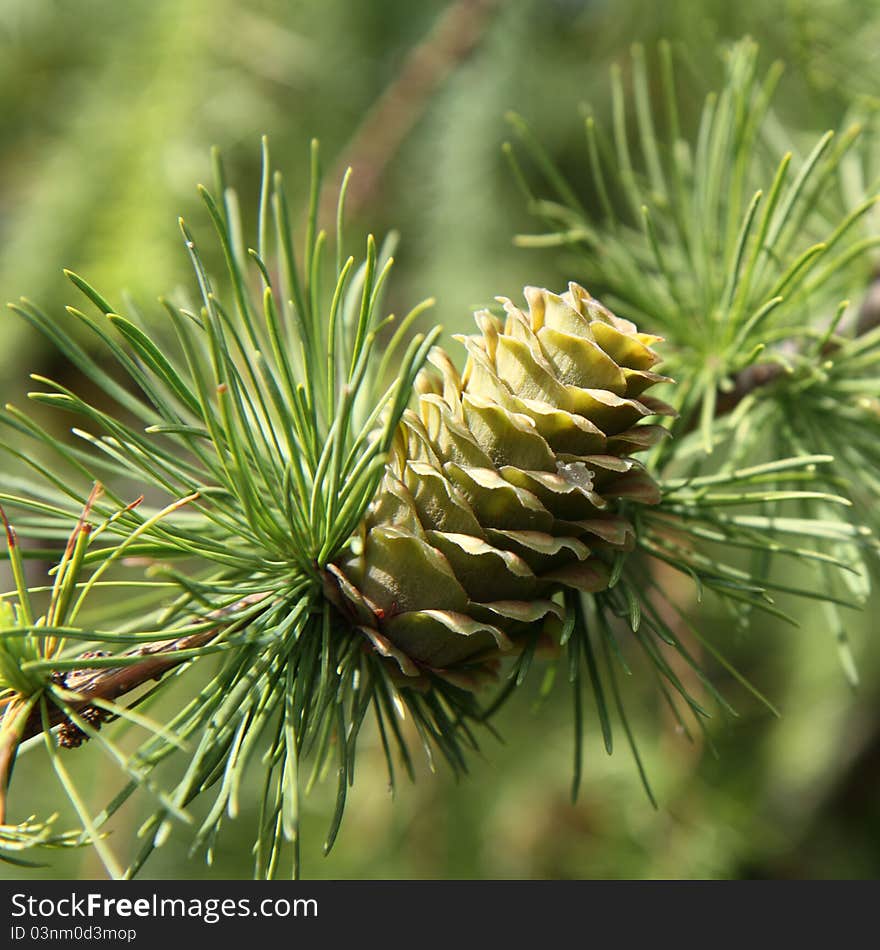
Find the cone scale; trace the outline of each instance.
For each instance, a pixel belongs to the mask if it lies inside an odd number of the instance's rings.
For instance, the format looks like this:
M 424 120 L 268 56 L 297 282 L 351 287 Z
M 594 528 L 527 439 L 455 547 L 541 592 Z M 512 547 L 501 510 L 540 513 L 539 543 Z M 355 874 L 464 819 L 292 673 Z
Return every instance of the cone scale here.
M 561 295 L 533 287 L 525 288 L 526 310 L 501 297 L 506 316 L 503 320 L 484 310 L 475 315 L 479 333 L 457 338 L 469 355 L 461 375 L 443 350 L 435 348 L 428 358 L 434 369 L 420 376 L 417 408 L 404 414 L 380 488 L 347 554 L 329 568 L 335 600 L 347 618 L 414 685 L 429 672 L 473 687 L 497 666 L 498 659 L 554 624 L 563 615 L 558 596 L 564 588 L 596 593 L 608 586 L 613 556 L 634 546 L 634 529 L 621 510 L 621 501 L 653 505 L 661 498 L 658 486 L 632 454 L 653 445 L 666 431 L 644 420 L 673 412 L 666 404 L 644 394 L 649 387 L 669 380 L 651 370 L 659 358 L 650 347 L 661 338 L 638 332 L 632 323 L 615 316 L 576 283 Z

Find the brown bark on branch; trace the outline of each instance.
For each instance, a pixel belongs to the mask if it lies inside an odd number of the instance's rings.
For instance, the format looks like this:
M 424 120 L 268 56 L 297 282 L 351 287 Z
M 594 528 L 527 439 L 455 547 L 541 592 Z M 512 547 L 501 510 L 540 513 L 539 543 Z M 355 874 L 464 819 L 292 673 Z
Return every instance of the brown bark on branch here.
M 500 6 L 500 0 L 455 0 L 441 14 L 425 38 L 410 50 L 398 74 L 374 104 L 343 153 L 334 172 L 329 176 L 321 198 L 321 220 L 331 222 L 335 213 L 338 183 L 349 166 L 354 171 L 347 194 L 346 206 L 350 213 L 358 213 L 372 196 L 384 171 L 445 80 L 471 56 L 484 36 L 493 15 Z
M 733 387 L 729 391 L 719 393 L 716 404 L 716 416 L 724 415 L 733 411 L 745 397 L 761 387 L 771 384 L 785 374 L 785 367 L 779 362 L 756 363 L 741 371 L 734 379 Z M 870 283 L 860 306 L 852 331 L 856 337 L 863 336 L 880 326 L 880 271 L 878 271 Z M 795 354 L 797 350 L 796 344 L 781 347 L 781 353 Z M 835 344 L 827 344 L 822 355 L 832 355 L 837 348 Z
M 118 667 L 86 668 L 87 658 L 84 657 L 84 668 L 67 673 L 63 681 L 64 689 L 72 695 L 67 704 L 74 713 L 82 713 L 99 700 L 110 702 L 133 691 L 151 680 L 159 680 L 169 670 L 191 658 L 177 656 L 181 651 L 198 648 L 212 642 L 224 628 L 223 623 L 210 629 L 171 640 L 154 642 L 125 653 L 124 657 L 144 657 L 141 661 Z M 262 593 L 247 596 L 231 606 L 213 614 L 218 619 L 264 600 L 269 595 Z M 24 727 L 21 742 L 43 732 L 40 712 L 38 707 L 32 713 Z M 50 725 L 55 726 L 69 721 L 68 715 L 59 707 L 53 705 L 49 712 Z

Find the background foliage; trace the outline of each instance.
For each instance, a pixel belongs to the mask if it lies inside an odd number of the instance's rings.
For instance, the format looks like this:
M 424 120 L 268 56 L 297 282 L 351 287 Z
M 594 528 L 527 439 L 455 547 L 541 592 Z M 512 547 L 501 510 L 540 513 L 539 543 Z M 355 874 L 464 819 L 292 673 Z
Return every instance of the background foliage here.
M 511 236 L 534 228 L 501 153 L 510 108 L 527 118 L 537 137 L 570 179 L 587 179 L 579 107 L 588 100 L 600 119 L 610 113 L 608 63 L 628 56 L 631 43 L 668 38 L 689 63 L 682 83 L 687 122 L 723 73 L 717 44 L 749 32 L 759 41 L 762 69 L 781 56 L 787 63 L 776 108 L 794 139 L 808 142 L 840 121 L 857 97 L 876 97 L 880 18 L 872 2 L 700 3 L 618 2 L 427 3 L 264 0 L 126 4 L 7 0 L 0 7 L 0 95 L 6 119 L 0 132 L 0 289 L 8 300 L 25 293 L 53 314 L 72 300 L 59 269 L 68 266 L 111 294 L 128 293 L 149 315 L 157 295 L 191 281 L 175 230 L 178 213 L 207 229 L 192 182 L 209 179 L 209 145 L 222 144 L 230 179 L 242 184 L 245 213 L 255 204 L 261 132 L 270 135 L 274 160 L 284 169 L 293 208 L 305 204 L 309 136 L 321 138 L 327 164 L 352 162 L 367 186 L 354 203 L 356 227 L 398 228 L 403 236 L 388 309 L 399 311 L 430 292 L 447 333 L 470 329 L 470 310 L 500 292 L 515 295 L 524 282 L 560 288 L 571 275 L 559 254 L 514 248 Z M 327 877 L 879 876 L 880 649 L 870 634 L 871 606 L 849 626 L 861 679 L 854 692 L 841 671 L 823 612 L 802 608 L 800 631 L 765 621 L 748 635 L 729 633 L 727 618 L 709 619 L 737 664 L 784 713 L 777 720 L 734 682 L 721 683 L 741 717 L 709 723 L 717 758 L 703 740 L 688 741 L 651 691 L 628 690 L 660 809 L 652 811 L 625 750 L 607 759 L 597 729 L 590 738 L 581 798 L 569 803 L 571 723 L 566 693 L 538 704 L 535 690 L 515 697 L 498 724 L 509 746 L 487 741 L 469 779 L 456 784 L 446 772 L 400 787 L 393 807 L 384 788 L 379 738 L 365 734 L 360 769 L 336 851 L 325 861 L 317 857 L 334 791 L 320 786 L 306 803 L 307 874 Z M 36 333 L 9 315 L 0 326 L 0 392 L 18 403 L 27 384 L 24 368 L 72 382 Z M 212 876 L 248 874 L 247 815 L 220 838 Z M 186 861 L 186 836 L 161 848 L 146 869 L 149 877 L 203 876 L 205 868 Z M 101 868 L 92 852 L 72 852 L 56 857 L 51 875 L 98 876 Z M 15 782 L 32 790 L 34 810 L 48 811 L 50 792 L 23 760 Z M 445 63 L 433 77 L 412 50 L 427 39 L 444 49 Z M 441 44 L 442 16 L 453 16 L 460 44 Z M 79 775 L 100 801 L 108 774 Z

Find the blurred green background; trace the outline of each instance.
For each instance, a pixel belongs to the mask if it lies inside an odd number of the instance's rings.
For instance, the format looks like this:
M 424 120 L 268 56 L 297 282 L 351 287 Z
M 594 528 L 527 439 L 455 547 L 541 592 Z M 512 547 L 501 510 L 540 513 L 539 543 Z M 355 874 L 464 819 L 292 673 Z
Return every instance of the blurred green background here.
M 81 272 L 123 310 L 133 305 L 161 320 L 156 297 L 193 283 L 175 220 L 180 213 L 205 238 L 210 229 L 193 186 L 210 178 L 210 145 L 219 144 L 249 220 L 257 192 L 260 136 L 268 133 L 274 162 L 284 170 L 295 206 L 304 204 L 309 138 L 318 136 L 332 184 L 349 162 L 355 166 L 351 238 L 398 229 L 401 241 L 387 308 L 399 313 L 429 294 L 438 298 L 433 315 L 450 333 L 466 330 L 473 307 L 529 283 L 557 287 L 578 274 L 562 274 L 554 254 L 514 249 L 511 237 L 531 225 L 500 150 L 509 108 L 525 115 L 546 147 L 574 180 L 586 160 L 579 110 L 588 101 L 600 115 L 609 113 L 607 65 L 627 56 L 631 43 L 671 39 L 686 64 L 682 106 L 693 114 L 721 74 L 717 47 L 748 32 L 761 44 L 764 63 L 781 56 L 788 66 L 776 105 L 792 136 L 836 125 L 854 96 L 880 96 L 880 7 L 875 0 L 745 0 L 735 5 L 715 0 L 526 0 L 515 2 L 374 0 L 128 0 L 0 0 L 0 292 L 8 301 L 25 294 L 61 320 L 74 295 L 60 268 Z M 305 875 L 330 878 L 879 877 L 880 864 L 880 647 L 872 632 L 876 601 L 851 627 L 862 683 L 856 692 L 847 685 L 820 611 L 805 612 L 798 631 L 761 620 L 747 636 L 733 631 L 726 617 L 706 617 L 702 626 L 784 714 L 777 720 L 729 677 L 716 677 L 741 716 L 710 724 L 715 747 L 683 736 L 647 677 L 634 676 L 627 692 L 660 808 L 651 809 L 621 734 L 614 757 L 605 756 L 597 727 L 587 739 L 584 786 L 577 803 L 570 803 L 571 716 L 565 688 L 540 704 L 536 686 L 516 697 L 497 723 L 506 745 L 487 733 L 469 779 L 456 784 L 442 766 L 389 797 L 378 736 L 365 733 L 356 782 L 337 847 L 326 860 L 319 852 L 332 807 L 333 781 L 318 786 L 306 802 Z M 253 808 L 221 832 L 213 866 L 187 856 L 186 831 L 172 838 L 146 865 L 145 878 L 248 877 Z M 30 370 L 74 381 L 43 340 L 9 313 L 0 323 L 0 396 L 21 405 Z M 13 813 L 50 812 L 58 800 L 39 753 L 20 761 L 12 790 Z M 96 808 L 115 793 L 120 775 L 99 758 L 70 754 L 70 768 Z M 28 873 L 0 865 L 0 876 L 103 876 L 97 857 L 84 850 L 55 855 L 49 868 Z M 115 826 L 121 851 L 146 812 L 125 808 Z

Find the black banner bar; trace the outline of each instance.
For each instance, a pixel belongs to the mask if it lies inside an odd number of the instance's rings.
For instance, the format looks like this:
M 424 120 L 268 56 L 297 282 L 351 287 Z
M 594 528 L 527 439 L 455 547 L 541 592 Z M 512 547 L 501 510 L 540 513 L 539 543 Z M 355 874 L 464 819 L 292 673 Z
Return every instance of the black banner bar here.
M 94 945 L 106 946 L 177 947 L 187 940 L 253 941 L 278 940 L 282 946 L 311 945 L 314 939 L 352 938 L 368 946 L 449 946 L 451 950 L 489 942 L 509 946 L 531 946 L 552 940 L 575 946 L 610 940 L 616 946 L 633 946 L 635 940 L 705 947 L 737 939 L 764 946 L 784 936 L 786 945 L 799 936 L 837 941 L 844 933 L 873 932 L 871 919 L 880 890 L 876 882 L 573 882 L 324 881 L 255 883 L 226 881 L 50 882 L 0 881 L 0 947 L 24 947 Z

